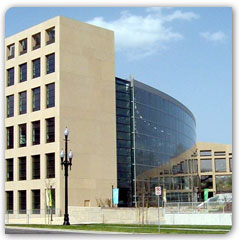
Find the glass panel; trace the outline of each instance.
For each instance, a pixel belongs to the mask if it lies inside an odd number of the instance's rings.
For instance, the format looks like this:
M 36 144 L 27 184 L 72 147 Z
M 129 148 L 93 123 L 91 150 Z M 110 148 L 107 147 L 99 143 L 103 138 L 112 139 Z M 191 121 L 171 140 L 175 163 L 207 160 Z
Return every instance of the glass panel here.
M 200 160 L 201 166 L 201 172 L 211 172 L 212 170 L 212 160 L 210 159 L 202 159 Z
M 228 192 L 231 193 L 232 191 L 232 176 L 230 175 L 226 176 L 227 175 L 223 176 L 216 176 L 216 191 L 219 195 L 219 193 L 224 193 Z
M 218 172 L 225 172 L 226 170 L 226 159 L 224 158 L 222 159 L 215 159 L 215 171 Z

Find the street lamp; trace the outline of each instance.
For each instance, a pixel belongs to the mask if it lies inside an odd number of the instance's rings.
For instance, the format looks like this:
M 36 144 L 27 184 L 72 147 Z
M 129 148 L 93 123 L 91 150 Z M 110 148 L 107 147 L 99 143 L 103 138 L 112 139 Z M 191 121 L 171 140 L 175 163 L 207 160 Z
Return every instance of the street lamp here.
M 70 225 L 69 219 L 68 208 L 68 166 L 70 166 L 70 170 L 71 170 L 73 154 L 71 150 L 70 150 L 68 155 L 68 139 L 69 131 L 66 126 L 65 132 L 64 130 L 65 141 L 65 155 L 63 149 L 60 153 L 61 162 L 62 170 L 64 165 L 65 171 L 65 208 L 64 221 L 63 225 Z M 64 154 L 65 156 L 65 160 L 64 158 Z

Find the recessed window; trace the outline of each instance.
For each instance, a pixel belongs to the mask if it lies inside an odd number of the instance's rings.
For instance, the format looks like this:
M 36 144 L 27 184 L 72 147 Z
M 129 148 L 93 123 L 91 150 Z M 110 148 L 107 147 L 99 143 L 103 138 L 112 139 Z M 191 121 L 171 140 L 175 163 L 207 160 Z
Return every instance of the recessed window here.
M 35 78 L 40 77 L 40 58 L 33 60 L 32 63 L 32 78 Z
M 200 156 L 211 156 L 211 150 L 200 150 Z
M 20 157 L 19 160 L 19 178 L 20 182 L 22 180 L 26 180 L 26 157 Z
M 210 159 L 202 159 L 200 160 L 201 166 L 201 172 L 211 172 L 212 170 L 212 160 Z
M 32 43 L 33 49 L 32 47 L 33 50 L 37 49 L 41 47 L 41 35 L 42 34 L 38 33 L 32 36 Z
M 53 118 L 48 118 L 50 119 L 46 119 L 46 141 L 47 143 L 54 142 L 55 140 L 55 119 Z
M 46 85 L 46 107 L 49 108 L 54 107 L 55 105 L 55 83 L 51 83 L 51 84 Z
M 13 181 L 14 177 L 14 170 L 13 166 L 14 162 L 13 158 L 9 159 L 6 159 L 6 181 Z
M 53 27 L 46 30 L 46 45 L 50 44 L 55 42 L 55 27 Z
M 20 114 L 25 114 L 27 111 L 27 92 L 25 91 L 21 92 L 19 94 L 19 114 L 22 115 Z
M 230 170 L 229 168 L 230 172 L 232 172 L 232 158 L 229 158 L 229 166 Z
M 38 190 L 32 190 L 32 213 L 35 214 L 40 214 L 41 205 L 40 202 L 40 189 L 36 189 Z
M 20 190 L 19 192 L 18 190 L 19 200 L 19 214 L 26 214 L 26 190 Z
M 35 145 L 40 144 L 40 121 L 36 121 L 32 122 L 32 144 Z
M 49 178 L 55 178 L 55 154 L 53 153 L 48 153 L 50 154 L 46 154 L 46 164 L 47 168 L 46 171 L 47 169 L 46 174 L 47 172 L 46 177 Z
M 7 144 L 7 149 L 12 149 L 14 146 L 14 128 L 12 125 L 11 127 L 7 127 L 6 129 L 7 135 L 7 142 L 6 146 Z
M 219 158 L 215 159 L 215 171 L 218 172 L 225 172 L 226 170 L 226 159 L 224 158 Z
M 23 124 L 19 125 L 19 147 L 24 147 L 26 146 L 27 136 L 26 128 L 26 124 Z
M 21 55 L 26 53 L 27 51 L 27 38 L 24 39 L 19 41 L 19 54 Z
M 14 204 L 13 191 L 6 191 L 6 210 L 8 214 L 13 214 Z
M 32 179 L 40 179 L 40 155 L 35 155 L 33 156 L 32 157 Z
M 11 86 L 14 85 L 14 68 L 11 68 L 7 69 L 7 86 Z
M 19 66 L 19 81 L 20 83 L 26 81 L 27 79 L 27 63 L 25 63 L 20 65 Z
M 50 54 L 46 56 L 46 73 L 49 74 L 53 72 L 55 72 L 55 53 L 51 53 L 53 54 Z
M 225 156 L 226 154 L 226 152 L 224 151 L 217 151 L 219 152 L 214 152 L 214 156 Z
M 15 44 L 10 44 L 12 45 L 7 46 L 7 58 L 8 60 L 14 58 L 15 54 Z
M 13 117 L 14 115 L 14 95 L 9 95 L 11 96 L 7 96 L 7 117 Z
M 32 89 L 32 111 L 36 111 L 40 110 L 40 87 L 39 87 Z

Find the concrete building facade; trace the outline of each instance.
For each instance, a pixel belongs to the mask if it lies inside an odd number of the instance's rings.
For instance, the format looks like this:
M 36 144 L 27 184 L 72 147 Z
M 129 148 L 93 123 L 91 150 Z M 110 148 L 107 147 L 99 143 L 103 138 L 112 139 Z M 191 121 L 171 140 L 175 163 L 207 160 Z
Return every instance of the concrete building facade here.
M 69 147 L 75 156 L 69 179 L 69 205 L 96 206 L 96 198 L 111 198 L 111 188 L 117 186 L 116 151 L 116 126 L 115 93 L 114 36 L 113 32 L 63 17 L 56 17 L 6 39 L 5 63 L 6 75 L 5 83 L 6 111 L 5 125 L 6 147 L 5 155 L 6 169 L 6 181 L 5 185 L 7 210 L 24 213 L 28 210 L 38 213 L 46 207 L 46 190 L 52 186 L 52 194 L 54 198 L 55 208 L 62 213 L 64 204 L 64 177 L 60 162 L 60 152 L 64 145 L 64 130 L 67 126 L 70 132 L 69 139 Z

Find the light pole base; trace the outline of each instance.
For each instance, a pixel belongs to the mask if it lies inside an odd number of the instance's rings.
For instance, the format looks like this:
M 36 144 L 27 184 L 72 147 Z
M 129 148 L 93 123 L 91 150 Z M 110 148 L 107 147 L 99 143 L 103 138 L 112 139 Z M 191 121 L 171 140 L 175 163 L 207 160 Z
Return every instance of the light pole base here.
M 64 214 L 64 221 L 63 225 L 70 225 L 69 219 L 69 215 L 68 214 Z

